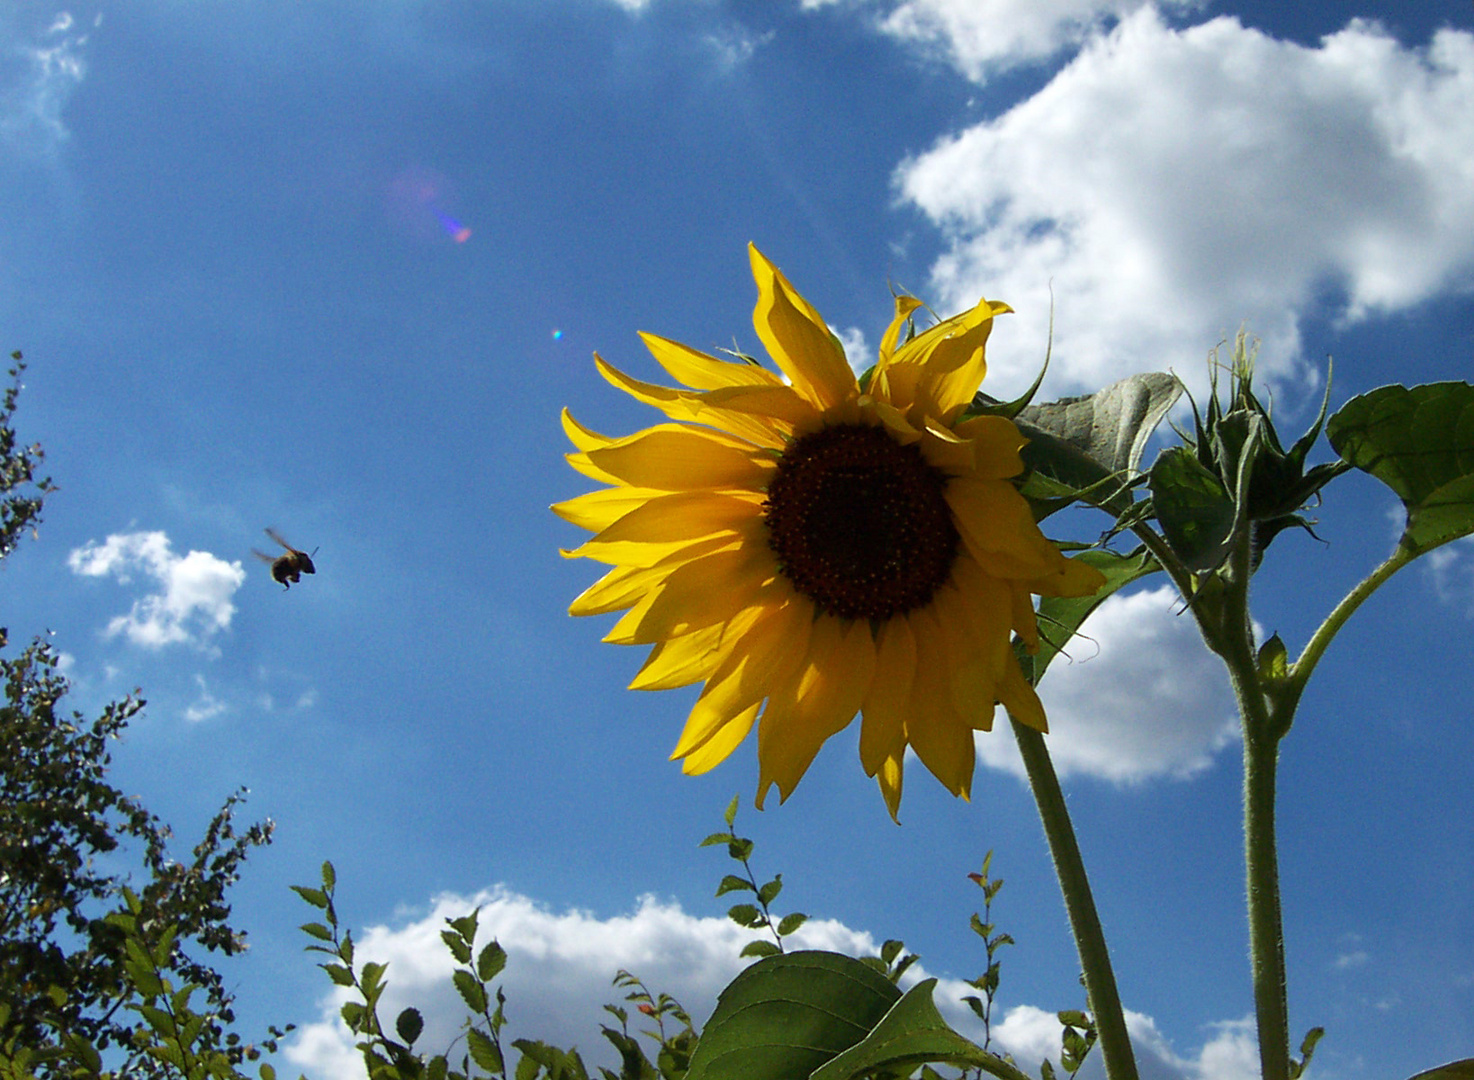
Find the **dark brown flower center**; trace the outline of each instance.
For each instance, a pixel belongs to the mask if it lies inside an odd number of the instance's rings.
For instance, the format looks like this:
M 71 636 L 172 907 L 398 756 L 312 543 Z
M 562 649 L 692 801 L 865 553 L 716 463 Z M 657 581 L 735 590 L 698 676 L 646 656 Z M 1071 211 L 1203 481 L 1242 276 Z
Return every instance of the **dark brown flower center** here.
M 924 459 L 918 446 L 898 444 L 882 427 L 841 424 L 797 438 L 783 454 L 764 504 L 770 542 L 783 573 L 824 612 L 841 618 L 883 620 L 926 604 L 951 572 L 960 540 L 944 495 L 946 476 Z

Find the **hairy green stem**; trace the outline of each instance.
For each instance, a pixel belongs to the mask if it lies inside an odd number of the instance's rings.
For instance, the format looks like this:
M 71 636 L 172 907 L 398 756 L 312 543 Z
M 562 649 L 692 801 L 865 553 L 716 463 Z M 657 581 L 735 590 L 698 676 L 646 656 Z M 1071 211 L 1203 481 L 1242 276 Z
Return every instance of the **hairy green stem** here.
M 1395 573 L 1423 553 L 1399 544 L 1392 554 L 1365 579 L 1352 589 L 1331 612 L 1317 629 L 1292 667 L 1280 698 L 1280 710 L 1286 714 L 1282 718 L 1286 731 L 1300 696 L 1311 674 L 1333 638 L 1365 600 Z
M 1089 1007 L 1096 1026 L 1108 1080 L 1137 1080 L 1137 1069 L 1104 936 L 1065 801 L 1042 734 L 1015 721 L 1012 725 L 1045 832 L 1081 961 Z
M 1275 824 L 1276 772 L 1279 739 L 1271 733 L 1253 731 L 1246 725 L 1244 744 L 1244 778 L 1245 847 L 1250 953 L 1262 1080 L 1289 1080 L 1289 1035 L 1287 993 Z

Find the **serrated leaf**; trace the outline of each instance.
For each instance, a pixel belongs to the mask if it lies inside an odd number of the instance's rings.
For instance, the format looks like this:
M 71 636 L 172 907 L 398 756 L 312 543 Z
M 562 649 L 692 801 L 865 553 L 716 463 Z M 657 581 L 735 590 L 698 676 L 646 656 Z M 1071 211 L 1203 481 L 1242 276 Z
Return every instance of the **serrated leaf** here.
M 424 1022 L 422 1014 L 416 1008 L 406 1008 L 396 1017 L 395 1028 L 396 1032 L 406 1045 L 412 1045 L 419 1037 L 423 1030 Z
M 482 1031 L 473 1028 L 467 1031 L 467 1048 L 473 1061 L 481 1068 L 489 1073 L 498 1074 L 503 1071 L 503 1060 L 493 1041 Z
M 507 960 L 507 954 L 497 941 L 493 941 L 483 948 L 477 958 L 477 975 L 482 982 L 489 982 L 497 976 L 505 967 Z
M 1420 1073 L 1408 1079 L 1410 1080 L 1474 1080 L 1474 1058 L 1454 1061 Z
M 321 868 L 321 874 L 324 890 L 329 891 L 333 890 L 336 885 L 336 875 L 334 865 L 329 861 L 324 861 Z
M 1442 382 L 1411 387 L 1385 386 L 1352 399 L 1326 423 L 1327 438 L 1340 458 L 1380 480 L 1396 493 L 1409 515 L 1400 543 L 1418 554 L 1474 532 L 1474 385 L 1464 382 Z
M 687 1080 L 789 1080 L 806 1077 L 835 1056 L 862 1040 L 901 995 L 884 977 L 852 958 L 829 952 L 804 951 L 763 959 L 738 975 L 722 992 L 691 1059 Z
M 447 920 L 447 924 L 468 943 L 473 942 L 477 932 L 478 926 L 479 912 L 474 912 L 466 916 Z
M 782 889 L 781 875 L 777 875 L 773 879 L 761 886 L 758 891 L 759 901 L 765 905 L 771 904 L 774 899 L 779 895 Z
M 318 889 L 295 885 L 290 888 L 295 892 L 305 901 L 316 908 L 325 909 L 328 905 L 328 898 L 325 892 Z
M 344 965 L 334 964 L 321 964 L 321 968 L 326 971 L 330 978 L 336 985 L 348 987 L 353 985 L 354 981 L 352 971 Z
M 782 955 L 782 951 L 775 943 L 762 939 L 756 939 L 747 943 L 739 953 L 739 957 L 757 957 L 764 958 Z
M 1158 571 L 1160 567 L 1150 554 L 1142 549 L 1129 555 L 1122 555 L 1106 550 L 1094 550 L 1081 553 L 1076 558 L 1100 571 L 1106 577 L 1106 584 L 1094 595 L 1087 597 L 1042 597 L 1039 606 L 1040 644 L 1038 652 L 1030 656 L 1019 649 L 1025 675 L 1037 686 L 1049 664 L 1066 648 L 1073 648 L 1072 637 L 1093 611 L 1112 595 L 1133 582 Z M 1077 647 L 1090 648 L 1089 641 Z M 996 894 L 996 887 L 987 899 Z
M 741 926 L 751 928 L 764 925 L 765 921 L 764 917 L 755 905 L 747 904 L 737 904 L 728 909 L 728 917 Z
M 778 924 L 777 932 L 780 937 L 788 936 L 801 927 L 808 919 L 807 914 L 797 913 L 792 913 L 783 917 Z
M 756 891 L 751 883 L 743 878 L 730 874 L 724 876 L 715 894 L 719 897 L 733 891 L 746 891 L 751 892 Z
M 318 923 L 309 923 L 307 924 L 302 924 L 299 929 L 310 936 L 318 940 L 328 942 L 332 942 L 332 933 L 330 929 L 322 924 Z
M 471 948 L 461 936 L 450 930 L 442 930 L 439 935 L 453 957 L 458 963 L 465 964 L 470 963 L 471 953 Z
M 932 998 L 937 979 L 931 978 L 918 983 L 894 1004 L 863 1039 L 810 1074 L 809 1080 L 849 1080 L 879 1071 L 907 1075 L 924 1063 L 944 1063 L 964 1068 L 978 1068 L 992 1075 L 1017 1080 L 1022 1074 L 1000 1058 L 986 1051 L 950 1028 L 937 1010 Z
M 452 981 L 463 1001 L 472 1012 L 478 1015 L 482 1014 L 488 1007 L 488 1002 L 484 988 L 470 972 L 458 968 L 452 974 Z
M 750 839 L 738 837 L 730 841 L 728 846 L 730 857 L 738 861 L 745 861 L 751 856 L 754 845 Z

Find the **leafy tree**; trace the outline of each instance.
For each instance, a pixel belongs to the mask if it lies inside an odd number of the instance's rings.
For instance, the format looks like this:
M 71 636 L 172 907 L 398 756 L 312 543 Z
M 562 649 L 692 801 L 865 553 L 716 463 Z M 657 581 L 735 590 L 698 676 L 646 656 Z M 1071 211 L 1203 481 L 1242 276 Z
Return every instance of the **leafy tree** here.
M 60 707 L 69 685 L 59 671 L 59 656 L 48 641 L 39 638 L 15 656 L 0 656 L 4 700 L 0 707 L 0 1060 L 25 1047 L 43 1073 L 49 1068 L 47 1049 L 117 1050 L 129 1075 L 158 1075 L 162 1062 L 146 1051 L 156 1026 L 143 1011 L 136 974 L 140 949 L 150 957 L 160 977 L 203 993 L 195 1042 L 240 1062 L 249 1052 L 232 1031 L 232 997 L 215 967 L 189 950 L 230 956 L 244 949 L 244 934 L 231 926 L 227 894 L 251 848 L 271 842 L 270 821 L 239 829 L 233 818 L 244 792 L 231 794 L 185 862 L 169 857 L 170 829 L 140 803 L 107 783 L 112 744 L 145 704 L 136 694 L 109 704 L 94 721 Z M 0 407 L 0 558 L 13 550 L 24 530 L 37 524 L 51 481 L 33 479 L 43 455 L 40 446 L 19 446 L 11 423 L 24 365 L 16 352 L 11 384 Z

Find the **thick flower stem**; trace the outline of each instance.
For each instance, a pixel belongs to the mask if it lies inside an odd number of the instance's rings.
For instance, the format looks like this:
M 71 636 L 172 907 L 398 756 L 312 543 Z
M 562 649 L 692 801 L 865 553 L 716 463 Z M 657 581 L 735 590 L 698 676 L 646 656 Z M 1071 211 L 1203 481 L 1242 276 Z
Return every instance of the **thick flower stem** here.
M 1137 1069 L 1105 940 L 1064 798 L 1042 734 L 1015 721 L 1012 725 L 1046 835 L 1082 965 L 1089 1007 L 1095 1022 L 1108 1080 L 1137 1080 Z
M 1277 736 L 1247 727 L 1244 743 L 1245 792 L 1244 796 L 1247 899 L 1251 963 L 1262 1080 L 1289 1080 L 1289 1035 L 1286 980 L 1275 827 L 1276 774 L 1278 750 Z

